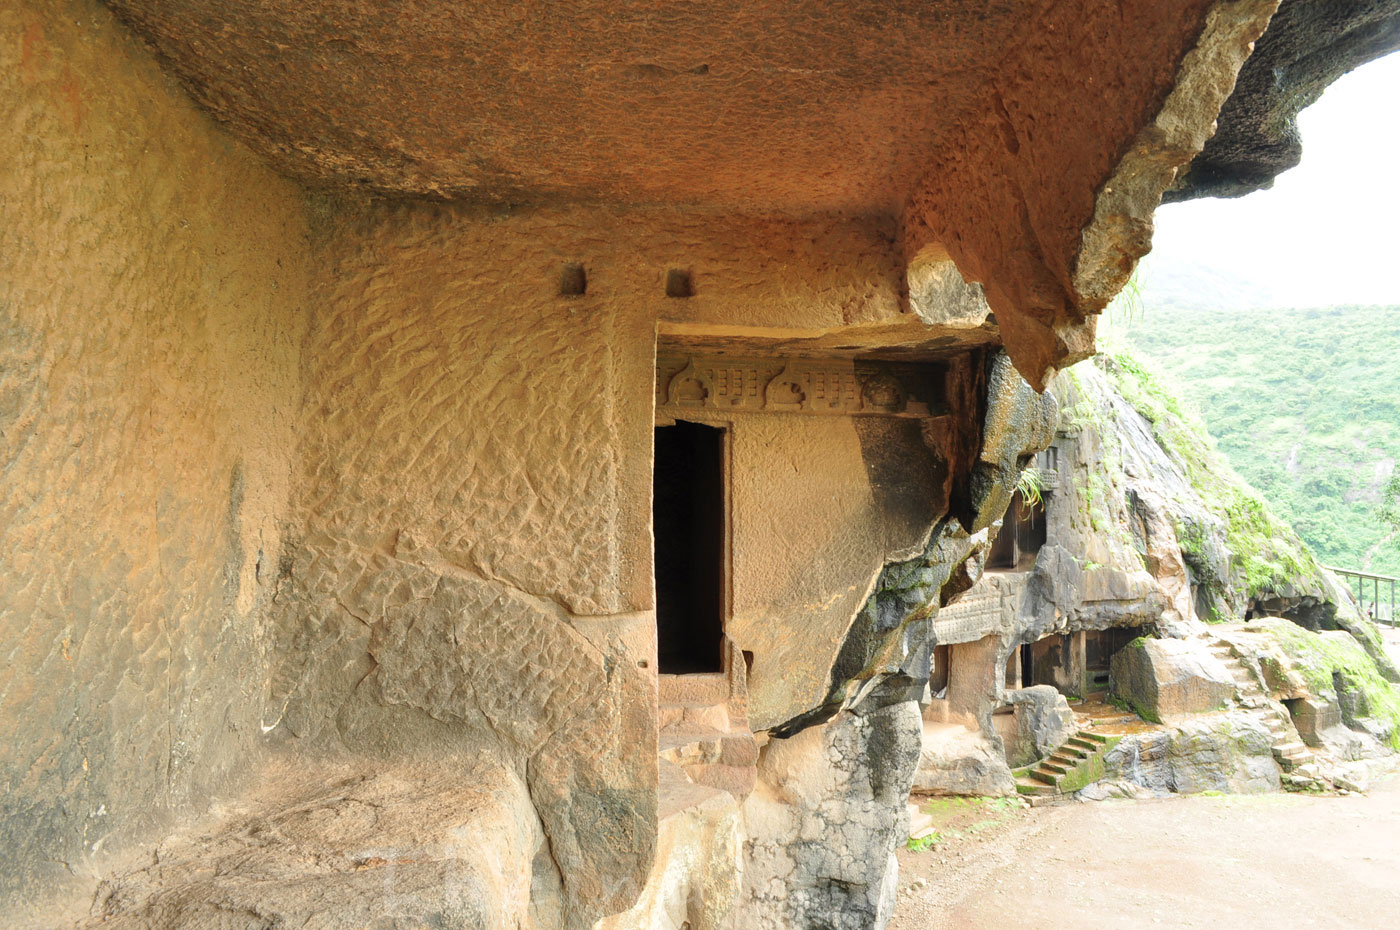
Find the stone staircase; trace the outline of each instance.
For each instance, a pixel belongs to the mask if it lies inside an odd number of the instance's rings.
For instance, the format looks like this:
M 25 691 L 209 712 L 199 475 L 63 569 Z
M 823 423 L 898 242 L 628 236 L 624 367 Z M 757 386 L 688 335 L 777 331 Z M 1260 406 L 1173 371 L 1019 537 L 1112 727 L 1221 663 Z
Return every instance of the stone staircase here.
M 1313 760 L 1313 754 L 1301 740 L 1286 708 L 1279 702 L 1271 699 L 1254 671 L 1240 660 L 1233 647 L 1227 640 L 1217 639 L 1208 646 L 1211 652 L 1229 671 L 1237 686 L 1235 702 L 1239 709 L 1255 717 L 1266 726 L 1272 737 L 1272 751 L 1275 759 L 1285 771 L 1291 771 L 1301 765 Z
M 757 745 L 741 709 L 718 688 L 706 689 L 703 682 L 686 682 L 684 692 L 674 687 L 663 689 L 665 699 L 658 707 L 658 746 L 660 759 L 676 766 L 695 784 L 726 791 L 741 800 L 751 792 L 756 781 Z M 691 680 L 709 676 L 685 676 Z
M 1104 773 L 1104 756 L 1118 742 L 1118 738 L 1095 733 L 1081 729 L 1049 756 L 1037 763 L 1014 771 L 1018 794 L 1034 797 L 1049 797 L 1072 793 L 1102 777 Z

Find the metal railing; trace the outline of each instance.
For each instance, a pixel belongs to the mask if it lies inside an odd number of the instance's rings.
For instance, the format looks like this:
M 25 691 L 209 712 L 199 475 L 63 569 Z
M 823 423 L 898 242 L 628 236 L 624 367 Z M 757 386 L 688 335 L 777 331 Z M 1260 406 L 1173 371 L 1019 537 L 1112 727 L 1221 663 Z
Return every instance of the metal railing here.
M 1397 615 L 1397 586 L 1400 586 L 1400 578 L 1355 570 L 1332 567 L 1327 567 L 1330 571 L 1344 579 L 1357 601 L 1362 613 L 1374 620 L 1396 626 L 1400 619 Z M 1388 598 L 1382 596 L 1383 586 L 1388 587 Z

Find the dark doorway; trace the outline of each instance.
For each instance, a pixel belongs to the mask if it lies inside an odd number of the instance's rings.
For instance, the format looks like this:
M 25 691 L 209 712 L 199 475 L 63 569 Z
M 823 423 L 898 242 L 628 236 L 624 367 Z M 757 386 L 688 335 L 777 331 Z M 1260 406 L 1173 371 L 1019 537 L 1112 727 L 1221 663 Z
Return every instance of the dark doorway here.
M 1026 500 L 1020 491 L 1016 491 L 1003 519 L 1003 527 L 993 542 L 986 561 L 986 568 L 993 569 L 1026 571 L 1032 569 L 1037 554 L 1047 541 L 1046 517 L 1043 503 Z
M 1147 627 L 1129 627 L 1127 628 L 1111 628 L 1100 631 L 1090 631 L 1086 633 L 1086 669 L 1088 680 L 1088 688 L 1089 692 L 1106 691 L 1110 683 L 1111 657 L 1129 643 L 1146 633 Z
M 674 425 L 655 428 L 653 510 L 658 636 L 658 671 L 666 675 L 722 671 L 722 631 L 725 515 L 723 463 L 723 429 L 678 420 Z

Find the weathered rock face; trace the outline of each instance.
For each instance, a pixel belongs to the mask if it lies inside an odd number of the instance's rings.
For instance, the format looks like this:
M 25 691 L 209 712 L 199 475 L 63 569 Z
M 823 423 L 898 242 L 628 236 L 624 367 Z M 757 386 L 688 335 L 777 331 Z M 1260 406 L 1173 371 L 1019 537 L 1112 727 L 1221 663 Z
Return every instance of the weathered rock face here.
M 774 930 L 805 926 L 825 930 L 882 930 L 893 913 L 898 867 L 892 850 L 908 835 L 906 804 L 920 751 L 921 723 L 918 706 L 908 701 L 868 710 L 858 707 L 786 739 L 773 739 L 762 749 L 758 786 L 746 802 L 745 885 L 742 918 L 735 926 Z
M 1009 356 L 998 356 L 992 367 L 987 390 L 987 407 L 981 451 L 970 481 L 970 513 L 962 515 L 969 531 L 976 532 L 987 528 L 1005 514 L 1013 496 L 1020 473 L 1034 454 L 1046 448 L 1053 439 L 1058 417 L 1058 407 L 1054 395 L 1049 392 L 1036 392 L 1020 375 L 1014 367 Z
M 1400 12 L 1388 0 L 1362 0 L 1343 4 L 1294 0 L 1284 0 L 1240 73 L 1235 88 L 1220 111 L 1217 131 L 1165 196 L 1167 202 L 1207 196 L 1220 197 L 1240 196 L 1272 185 L 1275 176 L 1299 164 L 1303 146 L 1296 123 L 1296 114 L 1317 100 L 1327 86 L 1348 71 L 1400 47 Z
M 1007 796 L 1016 794 L 1015 781 L 1002 748 L 977 729 L 955 727 L 945 732 L 936 732 L 925 738 L 912 788 L 916 794 L 979 796 Z
M 685 775 L 663 761 L 661 776 L 663 801 L 656 854 L 656 865 L 636 903 L 624 913 L 601 920 L 597 930 L 679 930 L 687 926 L 694 930 L 716 930 L 731 926 L 742 891 L 744 819 L 740 803 L 726 792 L 686 783 Z M 550 926 L 537 920 L 539 930 Z
M 116 23 L 89 0 L 30 0 L 5 10 L 3 123 L 22 148 L 0 179 L 8 214 L 0 239 L 0 432 L 4 480 L 0 643 L 15 660 L 0 691 L 5 805 L 0 827 L 17 867 L 0 877 L 0 908 L 11 923 L 57 920 L 41 893 L 89 901 L 76 861 L 111 879 L 95 917 L 144 928 L 223 919 L 586 927 L 609 915 L 712 925 L 878 927 L 894 892 L 890 857 L 918 754 L 913 695 L 927 675 L 934 613 L 979 577 L 981 552 L 1025 458 L 1046 441 L 1053 403 L 1033 395 L 1055 364 L 1088 351 L 1091 317 L 1145 246 L 1145 218 L 1168 174 L 1190 154 L 1272 4 L 1262 1 L 1018 6 L 833 7 L 813 33 L 810 10 L 624 9 L 583 0 L 540 15 L 426 1 L 394 10 L 113 0 L 204 105 L 288 171 L 340 189 L 309 196 L 207 126 Z M 729 476 L 724 585 L 728 679 L 744 678 L 751 724 L 773 731 L 746 814 L 748 883 L 738 892 L 735 809 L 722 798 L 679 820 L 665 816 L 658 779 L 657 637 L 650 500 L 655 426 L 669 414 L 658 386 L 658 353 L 711 360 L 712 382 L 693 416 L 726 426 Z M 856 364 L 918 366 L 925 404 L 855 372 Z M 384 192 L 458 196 L 476 206 L 385 202 L 345 191 L 362 183 Z M 148 863 L 139 841 L 169 831 L 188 857 Z M 780 382 L 790 361 L 830 358 L 830 370 Z M 762 386 L 743 352 L 782 364 Z M 336 772 L 333 791 L 281 774 Z M 453 844 L 465 835 L 486 847 L 468 861 Z M 971 670 L 984 692 L 1000 688 L 987 668 Z M 765 407 L 777 384 L 801 398 Z M 389 854 L 352 854 L 372 836 Z
M 1074 716 L 1064 696 L 1051 685 L 1037 685 L 1005 692 L 1005 699 L 1012 706 L 1016 737 L 1015 746 L 1007 745 L 1006 760 L 1013 767 L 1018 767 L 1048 756 L 1073 736 L 1077 728 Z
M 575 0 L 552 7 L 548 16 L 424 0 L 386 16 L 378 10 L 285 1 L 255 7 L 218 0 L 173 4 L 157 0 L 110 0 L 114 9 L 154 47 L 202 105 L 290 174 L 326 185 L 497 203 L 594 202 L 701 205 L 711 209 L 809 214 L 834 211 L 899 219 L 908 265 L 951 258 L 966 279 L 980 283 L 1021 372 L 1040 389 L 1057 368 L 1092 353 L 1094 319 L 1150 246 L 1151 214 L 1165 189 L 1213 131 L 1215 116 L 1278 0 L 1195 0 L 1167 5 L 1141 0 L 1113 10 L 1085 0 L 1014 5 L 898 3 L 872 15 L 858 4 L 828 4 L 816 30 L 809 11 L 707 3 L 679 10 Z
M 14 926 L 49 892 L 68 902 L 85 901 L 81 863 L 165 828 L 232 781 L 256 753 L 268 648 L 267 607 L 278 571 L 291 489 L 309 264 L 302 193 L 240 146 L 220 136 L 106 11 L 89 3 L 57 0 L 0 7 L 0 128 L 10 143 L 0 182 L 0 533 L 0 728 L 0 841 L 8 861 L 0 871 L 0 910 Z
M 1383 755 L 1384 749 L 1372 734 L 1350 729 L 1344 720 L 1340 702 L 1334 698 L 1308 696 L 1289 701 L 1288 706 L 1294 723 L 1301 738 L 1310 746 L 1325 749 L 1339 760 L 1352 761 Z
M 809 242 L 831 237 L 835 255 L 787 253 L 793 289 L 778 298 L 759 269 L 720 274 L 776 227 L 700 217 L 562 209 L 495 218 L 449 208 L 370 208 L 324 215 L 318 315 L 309 340 L 301 539 L 279 598 L 284 645 L 269 701 L 276 744 L 371 756 L 431 753 L 444 741 L 494 752 L 528 784 L 551 854 L 535 862 L 560 885 L 566 925 L 578 927 L 631 906 L 650 874 L 656 823 L 655 627 L 649 509 L 657 315 L 684 315 L 691 332 L 765 315 L 774 325 L 832 326 L 846 313 L 876 322 L 898 313 L 893 279 L 864 223 L 779 224 Z M 919 553 L 949 497 L 953 475 L 969 471 L 962 430 L 977 431 L 967 400 L 949 395 L 945 414 L 924 431 L 917 420 L 895 421 L 895 429 L 837 416 L 726 413 L 732 464 L 731 607 L 725 634 L 752 661 L 747 677 L 749 723 L 762 730 L 820 706 L 852 619 L 883 563 Z M 684 249 L 697 293 L 683 302 L 666 298 L 656 269 Z M 556 258 L 589 256 L 589 293 L 581 298 L 557 294 Z M 503 256 L 541 252 L 532 275 L 501 272 Z M 913 633 L 897 639 L 915 662 L 921 642 Z M 833 273 L 836 254 L 868 256 Z M 966 547 L 942 557 L 945 578 Z M 706 346 L 681 341 L 678 350 L 702 353 Z
M 1266 727 L 1249 714 L 1223 714 L 1182 722 L 1171 730 L 1126 736 L 1106 755 L 1107 779 L 1103 784 L 1086 789 L 1085 796 L 1092 798 L 1131 794 L 1115 788 L 1115 781 L 1136 785 L 1157 794 L 1214 791 L 1229 793 L 1255 793 L 1280 790 L 1280 771 L 1272 756 L 1270 735 Z
M 281 762 L 264 771 L 256 792 L 223 816 L 220 828 L 163 845 L 152 865 L 115 876 L 100 886 L 91 918 L 79 926 L 147 930 L 151 928 L 216 927 L 226 930 L 258 930 L 279 925 L 331 930 L 351 926 L 496 928 L 525 926 L 531 902 L 530 863 L 545 843 L 524 786 L 504 767 L 479 756 L 444 764 L 388 765 L 372 775 L 344 766 Z
M 1146 719 L 1156 722 L 1175 721 L 1184 716 L 1221 710 L 1234 697 L 1236 686 L 1228 670 L 1197 641 L 1138 638 L 1113 656 L 1111 662 L 1111 691 Z
M 930 674 L 930 652 L 938 638 L 934 631 L 938 610 L 973 585 L 980 576 L 988 526 L 1011 499 L 1021 466 L 1050 441 L 1057 411 L 1052 397 L 1034 394 L 1003 353 L 992 358 L 987 385 L 985 423 L 976 460 L 964 487 L 953 486 L 950 504 L 963 512 L 937 522 L 923 551 L 913 558 L 886 565 L 848 631 L 830 673 L 830 684 L 824 699 L 808 712 L 774 729 L 781 734 L 829 717 L 848 701 L 858 700 L 878 687 L 887 693 L 902 689 L 908 699 L 918 698 Z
M 1040 390 L 1056 371 L 1092 354 L 1095 316 L 1128 279 L 1138 258 L 1150 248 L 1151 218 L 1164 190 L 1214 130 L 1214 120 L 1239 68 L 1278 4 L 1270 1 L 1201 5 L 1135 4 L 1114 30 L 1131 44 L 1171 49 L 1172 71 L 1128 73 L 1092 35 L 1098 28 L 1088 10 L 1075 4 L 1055 4 L 1038 23 L 1017 75 L 996 83 L 986 103 L 949 147 L 954 163 L 930 172 L 904 212 L 905 240 L 911 257 L 926 248 L 949 253 L 967 278 L 981 282 L 1020 372 Z M 1153 89 L 1142 96 L 1134 130 L 1126 133 L 1082 91 L 1084 86 Z M 1051 49 L 1066 37 L 1074 37 L 1077 86 L 1046 86 L 1039 63 L 1059 56 Z M 1121 139 L 1107 158 L 1075 141 L 1080 128 L 1102 120 L 1101 138 Z M 1061 202 L 1058 210 L 1043 209 L 1052 199 Z M 967 185 L 964 173 L 978 178 Z
M 1055 388 L 1062 407 L 1060 489 L 1047 507 L 1047 535 L 1052 545 L 1066 549 L 1067 558 L 1046 559 L 1041 595 L 1048 603 L 1033 610 L 1039 616 L 1061 612 L 1090 629 L 1112 626 L 1149 626 L 1166 636 L 1185 636 L 1198 614 L 1192 585 L 1207 579 L 1230 578 L 1229 552 L 1224 546 L 1222 525 L 1206 506 L 1180 466 L 1159 444 L 1149 424 L 1117 391 L 1097 367 L 1085 363 L 1058 379 Z M 1179 534 L 1188 532 L 1201 541 L 1188 547 L 1200 557 L 1191 556 Z

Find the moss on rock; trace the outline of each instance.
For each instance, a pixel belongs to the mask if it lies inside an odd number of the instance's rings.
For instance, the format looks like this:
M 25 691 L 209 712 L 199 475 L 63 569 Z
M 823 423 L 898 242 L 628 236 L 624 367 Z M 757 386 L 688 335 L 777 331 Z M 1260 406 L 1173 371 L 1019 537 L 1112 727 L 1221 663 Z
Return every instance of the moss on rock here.
M 1390 747 L 1400 751 L 1400 692 L 1385 680 L 1373 659 L 1353 637 L 1344 633 L 1315 633 L 1282 619 L 1267 618 L 1258 622 L 1258 627 L 1268 633 L 1294 662 L 1294 668 L 1305 680 L 1310 691 L 1317 695 L 1333 694 L 1357 716 L 1371 719 L 1378 725 Z

